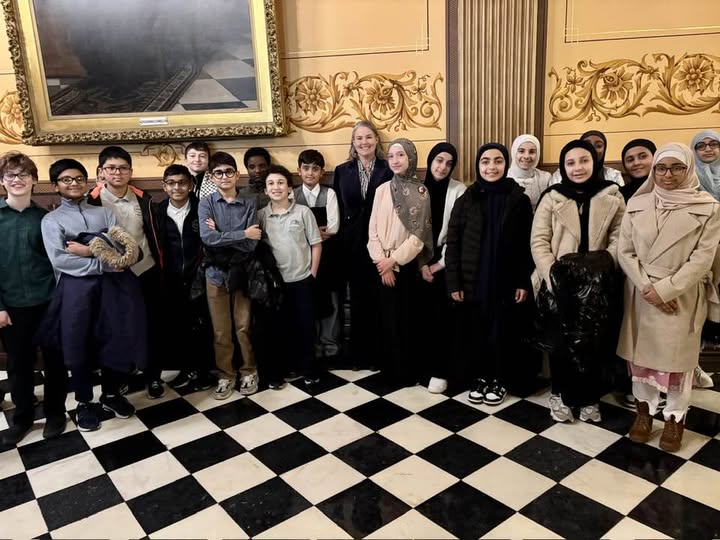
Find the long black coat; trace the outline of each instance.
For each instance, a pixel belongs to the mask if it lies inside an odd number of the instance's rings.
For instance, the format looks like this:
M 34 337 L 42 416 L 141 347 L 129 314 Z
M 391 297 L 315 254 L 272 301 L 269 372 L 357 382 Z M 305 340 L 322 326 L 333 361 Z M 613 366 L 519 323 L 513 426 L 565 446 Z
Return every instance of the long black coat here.
M 479 183 L 475 183 L 457 200 L 453 208 L 449 223 L 445 261 L 448 287 L 448 293 L 463 291 L 467 302 L 473 298 L 478 273 L 484 222 L 488 211 L 488 196 Z M 531 277 L 534 265 L 530 249 L 530 236 L 533 216 L 531 202 L 520 186 L 514 185 L 507 199 L 503 221 L 502 236 L 498 265 L 498 285 L 501 289 L 500 295 L 503 306 L 513 306 L 516 288 L 532 292 Z M 529 297 L 526 303 L 531 303 L 533 298 Z

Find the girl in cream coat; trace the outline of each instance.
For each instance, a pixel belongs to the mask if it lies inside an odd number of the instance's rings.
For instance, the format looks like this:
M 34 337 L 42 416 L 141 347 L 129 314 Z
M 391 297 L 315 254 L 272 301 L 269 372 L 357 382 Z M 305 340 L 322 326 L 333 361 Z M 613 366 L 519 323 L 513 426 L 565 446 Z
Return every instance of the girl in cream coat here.
M 717 256 L 717 247 L 720 240 L 720 206 L 710 194 L 698 191 L 699 183 L 691 150 L 683 144 L 667 144 L 655 153 L 651 175 L 630 200 L 622 226 L 619 247 L 619 262 L 627 277 L 625 288 L 625 312 L 617 354 L 630 362 L 638 415 L 630 431 L 630 438 L 637 442 L 647 442 L 651 436 L 653 415 L 657 412 L 661 392 L 667 392 L 667 404 L 663 410 L 665 426 L 660 442 L 661 449 L 676 451 L 681 447 L 684 419 L 689 405 L 694 369 L 698 364 L 702 328 L 710 307 L 717 308 L 719 303 L 717 283 L 720 279 L 720 262 Z

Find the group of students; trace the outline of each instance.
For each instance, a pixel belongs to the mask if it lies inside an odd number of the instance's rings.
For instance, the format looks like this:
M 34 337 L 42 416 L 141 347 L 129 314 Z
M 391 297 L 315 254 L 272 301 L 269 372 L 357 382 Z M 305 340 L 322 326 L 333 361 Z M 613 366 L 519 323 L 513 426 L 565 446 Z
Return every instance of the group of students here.
M 33 379 L 36 345 L 42 347 L 45 376 L 45 438 L 58 437 L 66 426 L 64 403 L 71 371 L 79 430 L 100 428 L 100 407 L 123 419 L 135 412 L 124 395 L 128 373 L 142 370 L 149 399 L 163 396 L 162 369 L 180 369 L 172 387 L 215 388 L 216 399 L 257 393 L 261 375 L 269 389 L 281 390 L 287 378 L 301 376 L 308 387 L 317 383 L 323 367 L 343 363 L 354 368 L 378 369 L 399 385 L 423 384 L 436 394 L 472 379 L 468 401 L 496 405 L 536 376 L 542 359 L 533 342 L 540 317 L 534 299 L 557 297 L 559 310 L 551 321 L 559 336 L 551 350 L 552 393 L 549 402 L 550 414 L 557 422 L 600 421 L 599 398 L 607 390 L 601 382 L 614 353 L 587 346 L 586 339 L 568 327 L 563 298 L 573 294 L 556 278 L 562 265 L 601 265 L 604 257 L 624 272 L 624 307 L 616 352 L 629 366 L 620 383 L 633 393 L 638 413 L 629 438 L 647 442 L 663 391 L 667 396 L 661 448 L 679 450 L 705 319 L 719 308 L 720 244 L 720 134 L 702 131 L 691 145 L 669 144 L 657 150 L 651 140 L 632 140 L 621 152 L 627 179 L 603 164 L 607 141 L 601 132 L 591 131 L 563 147 L 556 175 L 538 169 L 540 142 L 531 135 L 519 136 L 509 150 L 499 143 L 484 144 L 476 153 L 474 182 L 468 186 L 452 178 L 458 155 L 451 143 L 436 144 L 429 153 L 424 181 L 417 178 L 418 154 L 413 142 L 402 138 L 390 142 L 386 156 L 374 125 L 362 120 L 353 128 L 348 161 L 335 168 L 332 188 L 321 183 L 326 165 L 321 152 L 305 149 L 297 158 L 301 185 L 262 148 L 250 148 L 242 159 L 250 181 L 240 188 L 238 167 L 232 155 L 193 141 L 185 149 L 185 165 L 169 165 L 162 178 L 167 198 L 158 204 L 131 183 L 132 157 L 115 145 L 99 153 L 96 185 L 90 190 L 86 168 L 71 158 L 52 163 L 48 176 L 62 199 L 59 207 L 48 213 L 30 201 L 39 171 L 29 157 L 13 151 L 0 158 L 0 175 L 8 197 L 0 201 L 0 334 L 6 351 L 15 418 L 3 442 L 16 445 L 33 424 Z M 346 296 L 350 304 L 349 347 L 342 347 L 342 304 Z M 93 403 L 93 374 L 100 369 L 101 403 Z

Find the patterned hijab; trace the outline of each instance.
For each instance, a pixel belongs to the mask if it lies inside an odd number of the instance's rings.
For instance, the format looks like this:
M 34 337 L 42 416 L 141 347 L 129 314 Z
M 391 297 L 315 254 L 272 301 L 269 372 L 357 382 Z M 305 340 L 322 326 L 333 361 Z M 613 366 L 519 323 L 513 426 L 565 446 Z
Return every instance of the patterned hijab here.
M 720 156 L 712 162 L 708 163 L 703 162 L 694 151 L 695 146 L 701 141 L 707 137 L 720 142 L 720 133 L 712 130 L 703 130 L 693 138 L 691 146 L 695 155 L 695 165 L 697 170 L 697 174 L 702 189 L 713 195 L 716 199 L 720 200 Z
M 394 209 L 403 225 L 409 233 L 420 239 L 425 247 L 420 256 L 421 263 L 431 259 L 433 247 L 430 199 L 427 188 L 417 179 L 416 174 L 418 157 L 416 147 L 409 139 L 400 138 L 393 141 L 388 148 L 388 153 L 396 146 L 401 146 L 408 157 L 409 164 L 406 171 L 401 175 L 395 173 L 390 182 L 391 195 Z
M 646 193 L 655 192 L 656 208 L 666 210 L 674 210 L 697 204 L 716 203 L 717 201 L 710 193 L 699 191 L 700 183 L 695 168 L 694 152 L 687 145 L 680 143 L 670 143 L 661 147 L 654 155 L 653 164 L 649 177 L 632 198 Z M 675 189 L 667 190 L 656 185 L 654 168 L 660 160 L 667 157 L 672 157 L 679 160 L 688 167 L 684 179 Z

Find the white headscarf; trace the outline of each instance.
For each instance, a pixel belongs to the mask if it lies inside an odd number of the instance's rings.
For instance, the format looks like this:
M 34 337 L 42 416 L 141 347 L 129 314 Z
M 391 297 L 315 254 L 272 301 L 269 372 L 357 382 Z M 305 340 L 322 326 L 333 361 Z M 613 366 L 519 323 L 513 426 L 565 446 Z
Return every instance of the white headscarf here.
M 708 163 L 703 162 L 699 157 L 696 152 L 694 152 L 695 162 L 697 173 L 700 183 L 702 189 L 710 193 L 718 200 L 720 200 L 720 156 L 712 162 Z M 693 138 L 691 146 L 693 150 L 698 143 L 707 137 L 720 142 L 720 134 L 712 130 L 703 130 Z
M 535 208 L 543 192 L 548 188 L 551 177 L 550 173 L 537 169 L 540 158 L 540 153 L 541 149 L 540 142 L 536 137 L 530 134 L 524 134 L 517 137 L 513 142 L 511 148 L 511 164 L 508 171 L 507 176 L 514 179 L 519 185 L 525 189 L 526 194 L 531 200 L 533 208 Z M 519 166 L 516 160 L 516 156 L 521 145 L 528 142 L 532 143 L 535 147 L 537 151 L 533 162 L 530 168 L 524 169 Z

